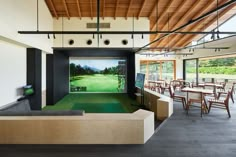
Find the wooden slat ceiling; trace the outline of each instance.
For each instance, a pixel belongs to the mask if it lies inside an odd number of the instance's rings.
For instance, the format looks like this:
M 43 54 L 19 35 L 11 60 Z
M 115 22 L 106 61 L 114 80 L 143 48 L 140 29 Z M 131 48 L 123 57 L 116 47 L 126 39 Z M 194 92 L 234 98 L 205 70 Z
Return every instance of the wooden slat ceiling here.
M 170 31 L 177 28 L 191 20 L 196 18 L 211 10 L 215 9 L 217 6 L 217 0 L 100 0 L 100 15 L 103 19 L 107 17 L 112 17 L 115 19 L 118 17 L 123 17 L 127 20 L 127 17 L 133 17 L 137 18 L 144 17 L 148 18 L 150 21 L 150 31 Z M 77 17 L 80 19 L 83 17 L 90 17 L 91 19 L 96 18 L 97 14 L 97 0 L 45 0 L 46 3 L 53 17 L 57 18 L 60 17 Z M 194 34 L 174 34 L 150 45 L 154 48 L 159 47 L 183 47 L 187 45 L 194 39 L 201 37 L 201 36 Z M 202 31 L 211 26 L 217 21 L 217 14 L 215 13 L 200 21 L 188 26 L 180 31 Z M 218 12 L 220 18 L 219 22 L 221 23 L 233 16 L 236 12 L 236 3 L 223 9 Z M 150 42 L 162 36 L 162 34 L 156 34 L 154 35 L 150 35 Z M 230 0 L 218 0 L 219 6 L 229 1 Z

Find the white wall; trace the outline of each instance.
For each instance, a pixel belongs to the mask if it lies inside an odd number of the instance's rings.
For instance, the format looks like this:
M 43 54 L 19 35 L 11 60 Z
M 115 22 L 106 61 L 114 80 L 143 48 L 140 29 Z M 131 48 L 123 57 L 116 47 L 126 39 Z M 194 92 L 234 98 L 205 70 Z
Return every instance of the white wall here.
M 37 1 L 35 0 L 0 0 L 0 27 L 1 25 L 0 33 L 0 39 L 9 39 L 20 44 L 28 45 L 26 46 L 28 47 L 32 47 L 37 48 L 43 50 L 47 52 L 52 52 L 52 40 L 54 39 L 49 40 L 47 39 L 47 35 L 32 35 L 18 34 L 18 31 L 36 31 L 37 29 L 37 9 L 36 5 Z M 43 0 L 39 0 L 39 29 L 40 31 L 47 30 L 53 30 L 53 22 L 52 17 L 47 7 L 45 2 Z
M 0 68 L 0 72 L 1 76 L 0 79 L 0 88 L 1 86 L 0 95 L 1 96 L 0 103 L 0 107 L 9 103 L 16 101 L 22 94 L 21 90 L 18 89 L 25 85 L 26 85 L 26 49 L 23 47 L 18 46 L 4 42 L 0 40 L 0 63 L 1 63 Z
M 149 43 L 149 35 L 144 35 L 144 39 L 143 40 L 141 35 L 134 35 L 134 46 L 133 44 L 133 40 L 131 39 L 131 35 L 127 35 L 121 34 L 123 35 L 102 35 L 102 39 L 100 39 L 99 46 L 100 47 L 139 47 Z M 56 40 L 54 40 L 54 47 L 98 47 L 97 38 L 96 34 L 94 40 L 92 34 L 86 35 L 80 35 L 76 34 L 78 35 L 64 35 L 64 40 L 62 40 L 62 35 L 56 35 Z M 70 18 L 70 20 L 67 19 L 69 18 L 63 18 L 64 27 L 63 28 L 64 31 L 96 31 L 96 29 L 87 29 L 86 26 L 87 23 L 95 23 L 97 22 L 96 18 L 90 19 L 92 18 L 82 18 L 82 21 L 78 18 Z M 101 27 L 100 31 L 132 31 L 132 26 L 133 18 L 128 18 L 127 20 L 124 18 L 116 18 L 116 20 L 113 19 L 115 18 L 107 18 L 100 20 L 100 23 L 110 23 L 111 28 L 107 29 L 102 29 Z M 134 31 L 149 31 L 150 27 L 148 18 L 139 18 L 138 21 L 135 17 L 134 24 Z M 54 19 L 54 30 L 57 31 L 62 31 L 62 18 L 57 19 Z M 110 45 L 108 46 L 103 44 L 105 39 L 109 39 L 110 41 Z M 121 40 L 126 39 L 128 40 L 128 44 L 126 45 L 122 45 Z M 69 45 L 68 42 L 70 39 L 74 39 L 75 42 L 74 45 Z M 93 41 L 93 45 L 87 45 L 86 43 L 89 38 Z

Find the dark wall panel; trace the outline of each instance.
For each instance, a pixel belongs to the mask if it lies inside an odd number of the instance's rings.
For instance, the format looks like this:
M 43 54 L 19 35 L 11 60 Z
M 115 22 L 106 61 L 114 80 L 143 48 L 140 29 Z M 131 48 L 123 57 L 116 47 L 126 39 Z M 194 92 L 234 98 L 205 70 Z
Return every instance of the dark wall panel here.
M 54 73 L 54 79 L 53 83 L 54 91 L 54 103 L 55 103 L 61 99 L 66 95 L 68 94 L 69 90 L 69 58 L 65 53 L 61 52 L 55 52 L 54 50 L 54 65 L 53 69 Z
M 54 100 L 53 91 L 54 90 L 53 85 L 53 62 L 54 64 L 53 59 L 53 54 L 47 54 L 46 57 L 46 78 L 47 76 L 46 83 L 46 104 L 48 105 L 52 105 L 54 104 Z
M 127 92 L 131 98 L 135 98 L 135 94 L 134 96 L 135 90 L 135 53 L 130 53 L 128 57 L 127 58 Z
M 27 48 L 27 85 L 32 85 L 34 89 L 34 94 L 31 96 L 29 96 L 29 99 L 32 111 L 33 110 L 41 110 L 42 100 L 42 69 L 41 71 L 42 63 L 42 54 L 41 50 L 33 48 Z
M 69 79 L 69 57 L 63 52 L 54 52 L 54 54 L 48 54 L 47 57 L 46 61 L 47 67 L 46 65 L 47 73 L 46 71 L 47 76 L 47 80 L 46 84 L 47 88 L 47 93 L 46 97 L 47 105 L 53 105 L 61 99 L 66 95 L 68 94 L 69 90 L 69 83 L 68 85 Z

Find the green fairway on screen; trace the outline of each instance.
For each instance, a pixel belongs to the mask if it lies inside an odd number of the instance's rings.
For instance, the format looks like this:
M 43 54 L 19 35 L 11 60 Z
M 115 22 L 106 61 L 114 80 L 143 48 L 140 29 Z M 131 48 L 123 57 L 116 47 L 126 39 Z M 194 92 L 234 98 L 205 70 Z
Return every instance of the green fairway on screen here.
M 70 61 L 70 92 L 94 92 L 115 93 L 125 93 L 126 91 L 126 60 L 124 59 L 113 58 L 89 59 L 71 58 Z

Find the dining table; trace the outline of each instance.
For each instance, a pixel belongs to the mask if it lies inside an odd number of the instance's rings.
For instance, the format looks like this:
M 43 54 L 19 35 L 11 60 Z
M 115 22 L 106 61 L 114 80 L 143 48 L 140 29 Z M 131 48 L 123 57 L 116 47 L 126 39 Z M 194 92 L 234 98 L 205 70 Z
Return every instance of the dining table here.
M 214 90 L 199 88 L 194 88 L 186 87 L 181 89 L 182 92 L 186 92 L 187 93 L 186 97 L 187 101 L 187 106 L 190 106 L 192 102 L 200 102 L 201 106 L 201 108 L 206 112 L 204 113 L 208 113 L 208 107 L 206 102 L 204 98 L 206 96 L 204 95 L 209 95 L 214 94 Z M 202 114 L 202 109 L 201 111 L 201 116 Z
M 224 85 L 223 84 L 215 83 L 199 83 L 198 86 L 201 87 L 205 88 L 208 87 L 212 87 L 214 91 L 215 93 L 216 91 L 216 89 L 224 89 Z

